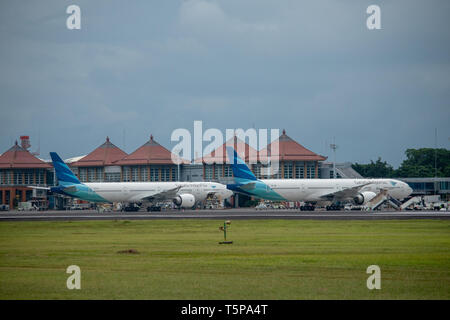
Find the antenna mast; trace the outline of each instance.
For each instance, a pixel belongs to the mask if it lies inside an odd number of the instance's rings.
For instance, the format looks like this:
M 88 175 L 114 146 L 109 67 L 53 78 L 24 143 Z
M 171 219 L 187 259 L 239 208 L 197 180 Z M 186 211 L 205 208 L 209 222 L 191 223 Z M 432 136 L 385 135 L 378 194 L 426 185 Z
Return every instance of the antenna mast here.
M 335 143 L 335 137 L 333 137 L 333 142 L 334 143 L 330 144 L 330 148 L 332 149 L 334 154 L 333 169 L 333 178 L 336 179 L 336 165 L 335 167 L 336 163 L 336 150 L 338 147 Z

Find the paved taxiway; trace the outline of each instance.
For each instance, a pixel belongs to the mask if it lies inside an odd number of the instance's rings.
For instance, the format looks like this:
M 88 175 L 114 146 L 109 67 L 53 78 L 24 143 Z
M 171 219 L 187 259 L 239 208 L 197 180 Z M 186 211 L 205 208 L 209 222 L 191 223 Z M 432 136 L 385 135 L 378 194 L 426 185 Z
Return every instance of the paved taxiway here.
M 232 220 L 245 219 L 295 219 L 324 220 L 377 220 L 432 219 L 450 219 L 450 212 L 434 211 L 404 211 L 400 212 L 396 211 L 380 211 L 372 212 L 350 211 L 315 211 L 311 212 L 295 210 L 268 210 L 258 211 L 254 209 L 249 209 L 242 208 L 238 209 L 214 210 L 190 210 L 180 211 L 176 210 L 157 212 L 108 212 L 100 213 L 94 210 L 72 211 L 48 211 L 32 212 L 16 211 L 0 212 L 0 221 L 65 221 L 88 220 L 142 220 L 165 219 L 228 219 Z

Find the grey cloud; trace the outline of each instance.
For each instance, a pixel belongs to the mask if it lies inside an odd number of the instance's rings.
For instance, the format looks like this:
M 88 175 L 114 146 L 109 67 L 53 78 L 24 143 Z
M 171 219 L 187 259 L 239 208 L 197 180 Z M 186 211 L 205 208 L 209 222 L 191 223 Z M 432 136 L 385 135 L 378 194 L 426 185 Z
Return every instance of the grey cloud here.
M 177 1 L 78 1 L 82 11 L 82 31 L 69 31 L 65 28 L 66 8 L 72 1 L 45 1 L 41 2 L 29 1 L 3 1 L 0 5 L 0 70 L 0 152 L 9 148 L 11 141 L 21 134 L 30 134 L 33 144 L 40 131 L 42 152 L 59 151 L 65 157 L 85 154 L 100 144 L 108 134 L 113 142 L 130 152 L 145 142 L 152 132 L 160 143 L 170 148 L 170 133 L 177 128 L 192 128 L 194 120 L 203 120 L 205 128 L 286 128 L 288 134 L 313 151 L 330 155 L 328 144 L 335 135 L 339 161 L 367 162 L 380 156 L 397 166 L 401 161 L 407 147 L 434 146 L 434 128 L 438 128 L 440 146 L 449 147 L 450 55 L 449 1 L 377 1 L 382 9 L 382 30 L 369 32 L 365 26 L 366 8 L 374 1 L 301 1 L 241 0 L 213 1 L 199 0 Z

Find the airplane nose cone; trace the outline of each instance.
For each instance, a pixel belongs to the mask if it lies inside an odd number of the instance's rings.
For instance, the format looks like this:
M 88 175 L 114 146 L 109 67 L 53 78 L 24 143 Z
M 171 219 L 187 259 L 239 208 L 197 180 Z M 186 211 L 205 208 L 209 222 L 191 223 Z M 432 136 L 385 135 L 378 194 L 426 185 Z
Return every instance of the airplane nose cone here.
M 403 187 L 405 195 L 405 197 L 410 196 L 408 195 L 412 194 L 413 190 L 408 184 L 404 183 Z

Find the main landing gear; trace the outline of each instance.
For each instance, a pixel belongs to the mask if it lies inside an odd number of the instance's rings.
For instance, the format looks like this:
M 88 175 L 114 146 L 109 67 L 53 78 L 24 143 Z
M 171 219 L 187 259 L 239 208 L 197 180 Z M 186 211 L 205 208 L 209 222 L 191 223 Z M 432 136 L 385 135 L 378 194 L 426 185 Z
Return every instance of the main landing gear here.
M 326 210 L 329 211 L 339 211 L 344 208 L 343 207 L 342 205 L 335 204 L 331 204 L 333 205 L 326 206 Z
M 313 211 L 315 210 L 315 206 L 313 205 L 308 204 L 300 206 L 300 211 Z

